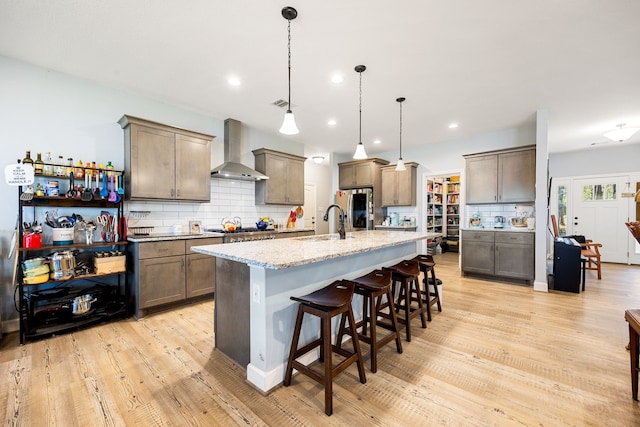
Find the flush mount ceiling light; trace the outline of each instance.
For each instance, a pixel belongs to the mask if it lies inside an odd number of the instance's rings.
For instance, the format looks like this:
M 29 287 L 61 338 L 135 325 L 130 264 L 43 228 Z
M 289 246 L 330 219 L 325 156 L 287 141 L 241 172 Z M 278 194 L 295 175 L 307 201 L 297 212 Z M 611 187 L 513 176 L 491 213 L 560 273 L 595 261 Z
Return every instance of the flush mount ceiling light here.
M 395 100 L 399 103 L 400 107 L 400 119 L 399 124 L 400 122 L 399 143 L 399 159 L 395 169 L 395 171 L 405 171 L 406 169 L 404 162 L 402 158 L 402 104 L 405 100 L 405 98 L 404 97 L 400 97 Z
M 617 129 L 607 132 L 603 136 L 613 141 L 622 142 L 628 139 L 636 133 L 640 128 L 635 127 L 631 127 L 625 128 L 626 124 L 624 123 L 616 125 Z
M 285 114 L 283 123 L 279 131 L 284 134 L 289 135 L 294 135 L 300 133 L 296 125 L 294 116 L 291 109 L 291 21 L 297 17 L 297 12 L 295 8 L 291 7 L 284 7 L 281 12 L 282 16 L 288 21 L 288 108 Z
M 316 164 L 320 164 L 323 163 L 324 159 L 325 159 L 324 156 L 313 156 L 312 159 Z
M 359 89 L 359 141 L 357 145 L 356 150 L 353 156 L 354 159 L 366 159 L 367 155 L 364 146 L 362 142 L 361 132 L 362 128 L 362 72 L 366 71 L 366 66 L 362 65 L 355 66 L 355 71 L 359 73 L 360 78 Z

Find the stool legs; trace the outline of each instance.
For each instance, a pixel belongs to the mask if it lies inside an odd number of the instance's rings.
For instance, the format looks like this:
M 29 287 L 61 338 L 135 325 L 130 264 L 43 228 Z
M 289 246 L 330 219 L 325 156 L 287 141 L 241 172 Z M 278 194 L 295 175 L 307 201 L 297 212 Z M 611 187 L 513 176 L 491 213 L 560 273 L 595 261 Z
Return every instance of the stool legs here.
M 421 319 L 422 328 L 427 328 L 426 317 L 426 309 L 423 303 L 422 295 L 417 278 L 413 277 L 409 278 L 405 277 L 398 277 L 394 275 L 393 282 L 395 287 L 395 283 L 400 283 L 398 301 L 396 307 L 396 313 L 402 310 L 405 312 L 404 318 L 400 317 L 398 321 L 405 324 L 406 332 L 406 341 L 410 342 L 411 340 L 410 320 L 415 316 L 419 315 Z M 411 304 L 414 300 L 417 304 L 417 308 L 411 306 Z
M 423 278 L 423 282 L 424 288 L 422 292 L 425 303 L 426 301 L 427 317 L 428 321 L 432 321 L 431 308 L 432 304 L 437 304 L 438 311 L 441 312 L 442 308 L 437 283 L 437 279 L 435 275 L 435 270 L 433 266 L 431 266 L 422 269 L 424 275 Z M 433 283 L 434 290 L 435 291 L 431 292 L 429 282 L 429 272 Z M 431 297 L 435 297 L 432 299 Z
M 630 322 L 629 327 L 629 334 L 630 340 L 629 344 L 630 358 L 631 378 L 632 386 L 632 398 L 638 402 L 638 366 L 640 357 L 639 356 L 639 342 L 640 340 L 638 332 L 634 330 Z
M 354 362 L 356 362 L 361 383 L 366 383 L 366 379 L 361 351 L 355 331 L 355 322 L 350 302 L 344 307 L 323 309 L 304 304 L 299 304 L 294 332 L 283 384 L 288 387 L 291 382 L 293 368 L 305 374 L 323 385 L 325 392 L 325 413 L 330 416 L 333 410 L 332 401 L 332 386 L 333 378 Z M 320 317 L 320 324 L 321 333 L 319 338 L 298 349 L 299 337 L 305 312 Z M 336 346 L 331 343 L 331 319 L 341 313 L 340 324 L 344 323 L 346 318 L 349 322 L 349 334 L 351 335 L 354 352 L 349 352 L 341 347 L 340 334 L 338 334 Z M 317 347 L 320 351 L 320 361 L 324 364 L 322 375 L 298 361 L 296 359 Z M 334 368 L 332 362 L 332 355 L 333 351 L 346 358 Z

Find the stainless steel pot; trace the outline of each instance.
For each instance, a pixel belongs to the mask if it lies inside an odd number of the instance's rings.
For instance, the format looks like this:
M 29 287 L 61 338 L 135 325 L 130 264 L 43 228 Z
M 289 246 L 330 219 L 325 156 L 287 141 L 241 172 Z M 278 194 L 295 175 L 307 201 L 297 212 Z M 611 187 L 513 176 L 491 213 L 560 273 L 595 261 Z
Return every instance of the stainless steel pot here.
M 71 251 L 63 251 L 54 253 L 51 257 L 51 266 L 53 270 L 55 280 L 62 280 L 72 278 L 74 275 L 74 271 L 76 266 L 76 262 L 75 257 Z
M 87 312 L 91 309 L 91 303 L 98 301 L 90 294 L 86 294 L 81 296 L 74 298 L 72 305 L 72 314 L 76 315 L 83 314 Z

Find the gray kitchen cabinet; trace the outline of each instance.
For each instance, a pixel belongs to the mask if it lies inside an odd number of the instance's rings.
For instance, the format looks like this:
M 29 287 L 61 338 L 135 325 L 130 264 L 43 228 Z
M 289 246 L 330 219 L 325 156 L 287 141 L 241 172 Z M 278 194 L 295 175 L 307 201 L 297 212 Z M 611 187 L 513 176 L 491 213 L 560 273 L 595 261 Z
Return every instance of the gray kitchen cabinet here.
M 222 237 L 186 239 L 141 242 L 131 242 L 129 246 L 131 260 L 129 274 L 129 278 L 135 305 L 134 313 L 137 318 L 143 317 L 149 309 L 173 303 L 183 302 L 191 298 L 209 295 L 214 292 L 215 280 L 215 257 L 191 252 L 191 246 L 218 244 L 222 243 Z
M 461 256 L 462 264 L 462 274 L 471 273 L 490 275 L 494 274 L 494 231 L 476 231 L 462 230 L 462 252 Z
M 381 167 L 390 164 L 387 160 L 376 158 L 371 158 L 367 159 L 351 161 L 347 162 L 339 163 L 339 189 L 346 189 L 361 188 L 365 187 L 380 188 L 381 182 Z
M 266 180 L 257 181 L 255 185 L 255 204 L 264 204 L 299 205 L 304 205 L 304 165 L 305 157 L 290 154 L 262 148 L 253 151 L 255 158 L 255 169 L 270 178 Z
M 495 232 L 495 275 L 526 280 L 533 280 L 534 276 L 534 267 L 535 263 L 534 254 L 534 233 L 514 232 Z
M 383 207 L 394 206 L 416 206 L 416 187 L 417 163 L 410 162 L 405 164 L 406 171 L 395 171 L 396 165 L 385 166 L 381 168 L 381 195 Z
M 501 231 L 462 230 L 461 248 L 462 252 L 462 268 L 463 275 L 472 274 L 477 274 L 499 278 L 532 282 L 534 278 L 534 233 Z
M 213 136 L 186 130 L 130 116 L 124 115 L 118 122 L 124 130 L 126 172 L 125 177 L 125 196 L 127 200 L 156 200 L 210 201 L 211 140 Z
M 535 201 L 535 146 L 527 146 L 515 149 L 503 150 L 468 155 L 464 156 L 466 161 L 466 203 L 471 204 L 500 203 L 523 203 Z

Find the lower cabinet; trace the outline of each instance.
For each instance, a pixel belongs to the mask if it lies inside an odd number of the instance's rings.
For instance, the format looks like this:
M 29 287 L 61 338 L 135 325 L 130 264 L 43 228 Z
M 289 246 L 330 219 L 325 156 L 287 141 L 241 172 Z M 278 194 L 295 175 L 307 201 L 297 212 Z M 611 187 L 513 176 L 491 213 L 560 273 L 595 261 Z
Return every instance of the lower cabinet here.
M 461 248 L 462 274 L 477 274 L 499 278 L 512 279 L 532 282 L 534 278 L 534 234 L 525 232 L 493 231 L 469 230 L 462 230 Z
M 174 240 L 143 242 L 132 242 L 129 246 L 131 259 L 129 276 L 135 306 L 134 313 L 137 318 L 144 316 L 145 312 L 149 309 L 171 303 L 177 303 L 195 297 L 213 294 L 215 284 L 215 257 L 191 252 L 191 246 L 218 244 L 222 243 L 222 238 L 203 238 L 199 239 Z

